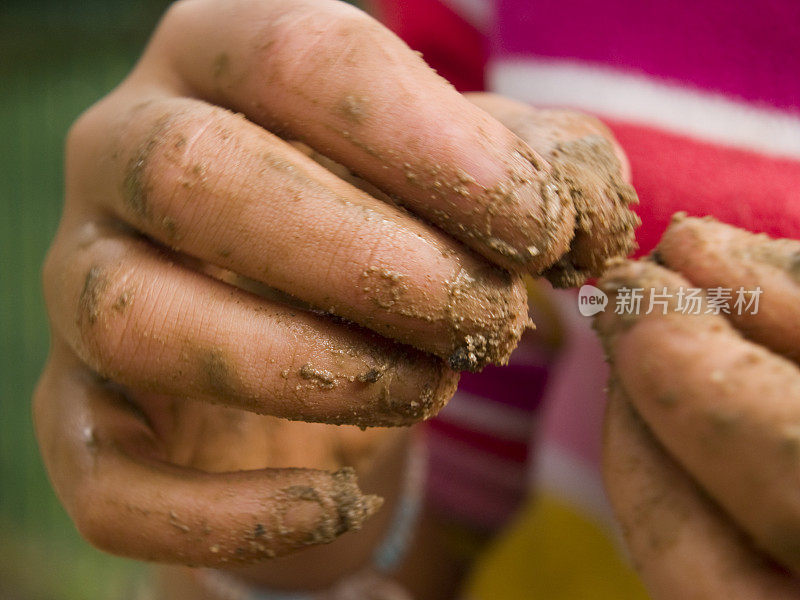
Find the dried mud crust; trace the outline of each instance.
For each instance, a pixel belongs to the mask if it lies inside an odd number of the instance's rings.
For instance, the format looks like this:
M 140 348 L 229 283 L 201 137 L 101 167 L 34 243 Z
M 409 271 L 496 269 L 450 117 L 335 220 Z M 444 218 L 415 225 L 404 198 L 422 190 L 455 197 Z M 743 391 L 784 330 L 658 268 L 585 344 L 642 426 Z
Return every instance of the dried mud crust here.
M 364 522 L 382 506 L 384 499 L 375 495 L 364 495 L 359 489 L 354 468 L 346 467 L 331 474 L 331 485 L 329 489 L 323 489 L 310 485 L 295 485 L 282 489 L 279 494 L 280 503 L 284 510 L 277 510 L 275 516 L 276 520 L 275 528 L 282 537 L 290 539 L 297 534 L 294 530 L 283 523 L 285 512 L 299 502 L 311 502 L 319 505 L 322 515 L 318 523 L 301 539 L 295 539 L 293 543 L 301 545 L 313 545 L 330 543 L 345 532 L 360 530 Z
M 626 256 L 635 249 L 635 229 L 640 223 L 638 216 L 629 209 L 639 201 L 633 187 L 622 179 L 619 161 L 610 142 L 601 135 L 590 135 L 581 138 L 556 143 L 546 158 L 551 162 L 554 178 L 558 179 L 567 189 L 577 213 L 574 235 L 568 252 L 542 273 L 555 287 L 574 287 L 582 284 L 585 279 L 601 275 L 609 259 Z
M 612 143 L 612 133 L 602 122 L 591 116 L 568 110 L 554 109 L 535 109 L 525 104 L 490 94 L 479 94 L 471 100 L 499 120 L 550 164 L 550 181 L 559 194 L 566 197 L 575 215 L 574 228 L 570 230 L 568 242 L 563 251 L 535 273 L 543 275 L 558 287 L 577 287 L 587 278 L 601 275 L 607 260 L 611 258 L 623 258 L 634 249 L 634 230 L 640 219 L 628 208 L 638 202 L 635 190 L 624 180 L 623 167 Z
M 361 492 L 354 468 L 345 467 L 334 472 L 292 468 L 271 470 L 274 477 L 293 476 L 295 483 L 278 489 L 268 494 L 263 507 L 259 507 L 250 515 L 243 515 L 240 519 L 229 522 L 225 528 L 213 526 L 205 519 L 192 518 L 177 509 L 165 509 L 161 514 L 167 525 L 175 530 L 176 535 L 185 536 L 186 544 L 194 546 L 208 544 L 201 551 L 207 554 L 203 560 L 208 566 L 227 567 L 269 559 L 289 554 L 303 547 L 331 543 L 346 532 L 360 530 L 365 522 L 379 510 L 384 502 L 382 497 Z M 129 503 L 129 510 L 148 510 Z M 310 520 L 301 516 L 310 512 L 317 515 Z
M 444 317 L 451 325 L 453 352 L 446 358 L 450 368 L 455 371 L 478 371 L 488 364 L 505 364 L 526 328 L 533 325 L 528 316 L 526 290 L 519 277 L 488 265 L 484 271 L 471 274 L 462 271 L 448 283 L 448 292 L 450 297 Z M 505 280 L 503 286 L 496 283 L 498 278 Z
M 681 231 L 679 239 L 682 247 L 686 242 L 708 254 L 716 246 L 724 249 L 729 256 L 745 263 L 752 262 L 765 264 L 786 272 L 794 280 L 800 283 L 800 240 L 784 238 L 774 238 L 765 233 L 753 233 L 746 230 L 742 230 L 718 220 L 709 215 L 701 217 L 691 217 L 685 212 L 681 211 L 672 215 L 670 225 L 664 234 L 658 246 L 652 253 L 652 258 L 668 267 L 672 267 L 662 254 L 674 255 L 674 250 L 669 247 L 677 231 Z

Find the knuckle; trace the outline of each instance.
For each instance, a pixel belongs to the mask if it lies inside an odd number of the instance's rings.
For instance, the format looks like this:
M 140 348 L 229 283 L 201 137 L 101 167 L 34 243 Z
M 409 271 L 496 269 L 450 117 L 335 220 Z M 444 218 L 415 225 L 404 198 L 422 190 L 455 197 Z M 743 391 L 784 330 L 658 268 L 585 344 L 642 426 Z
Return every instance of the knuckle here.
M 206 187 L 204 163 L 207 157 L 202 156 L 209 146 L 218 147 L 223 140 L 214 140 L 214 144 L 207 143 L 206 137 L 220 129 L 212 126 L 221 120 L 224 109 L 213 107 L 200 109 L 181 103 L 169 102 L 155 107 L 150 127 L 140 138 L 138 146 L 130 153 L 123 177 L 123 202 L 128 212 L 140 220 L 163 229 L 168 233 L 174 228 L 174 220 L 169 214 L 175 208 L 169 204 Z

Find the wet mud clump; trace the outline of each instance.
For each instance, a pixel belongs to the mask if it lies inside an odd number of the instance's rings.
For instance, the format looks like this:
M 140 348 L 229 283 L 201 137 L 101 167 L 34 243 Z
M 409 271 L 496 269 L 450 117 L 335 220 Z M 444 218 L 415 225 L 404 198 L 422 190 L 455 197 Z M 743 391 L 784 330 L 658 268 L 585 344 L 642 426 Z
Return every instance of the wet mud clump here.
M 601 135 L 590 135 L 581 138 L 557 143 L 547 157 L 553 168 L 554 175 L 567 188 L 576 210 L 575 232 L 568 252 L 542 274 L 556 287 L 573 287 L 581 285 L 587 278 L 601 275 L 608 260 L 617 257 L 625 257 L 635 249 L 635 229 L 640 223 L 638 216 L 630 210 L 630 206 L 639 202 L 634 189 L 621 177 L 619 161 L 610 142 Z

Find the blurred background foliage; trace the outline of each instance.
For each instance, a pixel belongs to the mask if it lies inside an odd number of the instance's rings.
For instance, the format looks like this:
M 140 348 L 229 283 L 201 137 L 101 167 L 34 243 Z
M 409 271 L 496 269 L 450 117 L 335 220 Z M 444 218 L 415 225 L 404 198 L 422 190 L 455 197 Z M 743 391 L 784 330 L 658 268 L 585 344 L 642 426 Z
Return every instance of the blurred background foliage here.
M 0 5 L 0 225 L 0 600 L 105 600 L 121 598 L 142 569 L 141 565 L 103 555 L 81 540 L 54 495 L 38 455 L 30 417 L 30 396 L 48 351 L 48 333 L 40 283 L 40 265 L 56 228 L 62 204 L 63 142 L 68 127 L 80 113 L 114 87 L 131 68 L 167 3 L 163 0 L 139 0 L 133 3 L 116 0 L 1 0 Z

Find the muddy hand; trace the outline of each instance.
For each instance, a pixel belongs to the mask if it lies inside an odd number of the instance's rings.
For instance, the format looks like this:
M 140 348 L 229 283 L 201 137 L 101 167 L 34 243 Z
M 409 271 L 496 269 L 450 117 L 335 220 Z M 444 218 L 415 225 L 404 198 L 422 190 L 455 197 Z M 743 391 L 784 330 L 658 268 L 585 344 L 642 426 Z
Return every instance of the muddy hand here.
M 800 338 L 795 327 L 799 284 L 795 267 L 800 241 L 767 239 L 711 220 L 677 216 L 650 261 L 623 263 L 611 269 L 599 285 L 613 297 L 636 288 L 644 290 L 641 313 L 647 310 L 653 289 L 659 300 L 651 314 L 629 315 L 607 311 L 596 320 L 612 366 L 614 394 L 629 402 L 671 458 L 659 458 L 664 451 L 648 450 L 636 460 L 623 447 L 642 436 L 625 429 L 619 398 L 610 406 L 607 471 L 609 490 L 638 565 L 656 598 L 714 597 L 743 598 L 798 598 L 798 580 L 772 564 L 773 559 L 795 574 L 800 574 L 800 487 L 796 484 L 799 472 L 800 370 L 796 361 Z M 732 299 L 728 314 L 716 312 L 706 295 L 698 310 L 684 311 L 677 304 L 680 291 L 692 288 L 740 290 L 760 290 L 758 311 L 735 309 Z M 679 482 L 661 495 L 646 481 L 659 479 L 661 470 L 667 479 Z M 683 581 L 702 582 L 706 593 L 683 594 Z M 633 493 L 647 486 L 649 500 Z M 683 568 L 690 564 L 699 576 L 688 576 Z
M 266 470 L 253 442 L 249 456 L 234 456 L 241 446 L 219 444 L 234 426 L 216 410 L 363 427 L 407 425 L 434 414 L 454 393 L 458 371 L 506 360 L 528 322 L 522 278 L 503 269 L 542 271 L 567 251 L 574 227 L 574 206 L 557 191 L 549 165 L 500 123 L 456 93 L 397 38 L 355 8 L 336 2 L 187 0 L 171 7 L 131 76 L 75 123 L 67 141 L 65 209 L 44 270 L 45 295 L 52 326 L 52 351 L 34 398 L 37 434 L 54 487 L 81 531 L 98 546 L 137 558 L 204 565 L 254 561 L 331 540 L 360 526 L 380 502 L 360 491 L 351 470 L 329 471 L 331 461 L 307 461 L 318 469 Z M 356 187 L 313 159 L 296 141 L 370 184 Z M 231 456 L 210 466 L 187 450 L 188 440 Z M 192 432 L 194 413 L 204 425 Z

